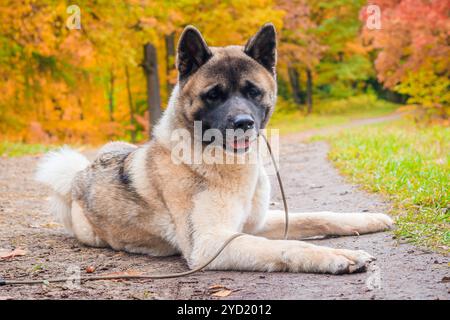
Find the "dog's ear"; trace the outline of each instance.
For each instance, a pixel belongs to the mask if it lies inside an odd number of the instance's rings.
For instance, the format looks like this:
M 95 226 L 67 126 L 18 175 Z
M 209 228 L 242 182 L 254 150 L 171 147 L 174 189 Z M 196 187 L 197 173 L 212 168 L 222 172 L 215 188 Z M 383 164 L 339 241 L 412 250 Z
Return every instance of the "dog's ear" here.
M 212 54 L 200 32 L 194 26 L 187 26 L 184 30 L 179 40 L 177 52 L 177 64 L 176 62 L 180 80 L 184 79 L 191 75 L 201 67 L 212 55 Z
M 272 23 L 268 23 L 263 25 L 259 31 L 251 38 L 249 40 L 245 46 L 244 51 L 247 55 L 251 57 L 258 62 L 268 70 L 275 76 L 275 69 L 277 57 L 276 48 L 277 43 L 276 40 L 276 31 L 274 26 Z

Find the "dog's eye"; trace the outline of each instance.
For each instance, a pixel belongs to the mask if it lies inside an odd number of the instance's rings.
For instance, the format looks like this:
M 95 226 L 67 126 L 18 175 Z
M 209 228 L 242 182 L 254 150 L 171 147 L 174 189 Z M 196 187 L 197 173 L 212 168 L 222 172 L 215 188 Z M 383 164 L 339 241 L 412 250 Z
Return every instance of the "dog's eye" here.
M 211 101 L 215 101 L 221 98 L 222 94 L 222 93 L 218 87 L 216 87 L 210 90 L 206 93 L 206 98 Z
M 257 89 L 253 87 L 253 89 L 252 87 L 249 91 L 250 96 L 255 97 L 259 96 L 260 95 L 260 91 Z
M 249 97 L 253 99 L 258 98 L 260 95 L 261 97 L 261 91 L 257 88 L 254 86 L 252 85 L 247 87 L 246 92 Z

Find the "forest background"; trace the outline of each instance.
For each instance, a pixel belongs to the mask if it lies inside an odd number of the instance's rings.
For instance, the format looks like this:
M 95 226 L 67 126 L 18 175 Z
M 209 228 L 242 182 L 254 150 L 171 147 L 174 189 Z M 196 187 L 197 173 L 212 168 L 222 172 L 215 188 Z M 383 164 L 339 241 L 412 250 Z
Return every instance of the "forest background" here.
M 449 104 L 449 2 L 445 0 L 426 1 L 418 0 L 379 0 L 368 3 L 364 0 L 239 0 L 217 1 L 209 0 L 151 1 L 129 0 L 116 1 L 96 0 L 59 1 L 47 0 L 10 1 L 0 4 L 0 139 L 11 142 L 54 144 L 67 143 L 96 145 L 115 138 L 138 142 L 148 139 L 150 128 L 158 114 L 155 110 L 164 109 L 177 77 L 175 68 L 176 42 L 183 28 L 189 24 L 196 26 L 204 35 L 209 45 L 218 46 L 244 43 L 264 23 L 270 21 L 277 27 L 279 42 L 278 82 L 279 86 L 278 104 L 272 125 L 291 131 L 303 126 L 315 126 L 356 115 L 388 112 L 402 104 L 403 108 L 416 110 L 415 121 L 427 125 L 435 123 L 448 124 Z

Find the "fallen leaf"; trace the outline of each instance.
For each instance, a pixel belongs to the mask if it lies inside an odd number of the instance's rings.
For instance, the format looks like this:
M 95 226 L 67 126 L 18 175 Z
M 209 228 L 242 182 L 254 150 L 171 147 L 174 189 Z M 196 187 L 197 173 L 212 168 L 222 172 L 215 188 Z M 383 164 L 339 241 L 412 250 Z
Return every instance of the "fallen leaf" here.
M 219 297 L 225 297 L 229 296 L 232 292 L 232 290 L 226 289 L 222 289 L 224 290 L 220 290 L 211 294 L 212 296 Z
M 119 277 L 126 276 L 139 276 L 143 275 L 143 273 L 135 270 L 127 270 L 129 271 L 118 272 L 114 272 L 110 273 L 102 274 L 102 276 L 113 276 L 118 278 L 116 279 L 112 279 L 109 281 L 119 281 L 123 280 Z
M 39 226 L 43 228 L 54 229 L 58 228 L 62 225 L 56 223 L 50 222 L 48 223 L 46 223 Z
M 120 257 L 125 255 L 125 252 L 117 252 L 119 253 L 115 253 L 114 256 L 115 257 Z
M 3 259 L 11 259 L 14 257 L 19 256 L 23 256 L 27 254 L 27 251 L 22 249 L 17 248 L 11 251 L 0 251 L 0 258 Z
M 216 284 L 209 287 L 208 290 L 211 296 L 220 297 L 226 297 L 230 295 L 230 294 L 234 291 L 229 289 L 223 285 Z
M 216 284 L 217 285 L 213 285 L 208 288 L 208 290 L 213 291 L 217 291 L 221 289 L 226 289 L 226 287 L 222 285 Z
M 136 275 L 137 276 L 142 274 L 142 273 L 136 270 L 126 270 L 128 271 L 123 271 L 108 273 L 104 274 L 104 276 L 127 276 L 132 275 L 132 276 Z

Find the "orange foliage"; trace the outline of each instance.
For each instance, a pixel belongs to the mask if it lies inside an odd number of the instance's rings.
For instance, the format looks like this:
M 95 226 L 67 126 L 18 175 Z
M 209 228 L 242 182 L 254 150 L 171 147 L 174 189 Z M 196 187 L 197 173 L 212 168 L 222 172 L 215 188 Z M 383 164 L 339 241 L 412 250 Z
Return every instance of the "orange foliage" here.
M 167 55 L 166 38 L 174 32 L 176 40 L 186 24 L 193 24 L 201 30 L 209 44 L 215 46 L 244 43 L 264 22 L 272 21 L 279 31 L 279 75 L 287 79 L 287 67 L 309 69 L 314 75 L 317 68 L 324 75 L 317 80 L 318 86 L 331 83 L 339 89 L 339 81 L 346 81 L 356 88 L 356 81 L 365 81 L 372 73 L 366 47 L 361 46 L 357 38 L 356 12 L 361 8 L 363 1 L 335 0 L 325 2 L 313 0 L 247 0 L 240 1 L 198 0 L 167 1 L 163 0 L 146 1 L 134 0 L 77 0 L 76 4 L 80 9 L 81 29 L 70 29 L 65 25 L 71 14 L 66 12 L 68 3 L 49 0 L 3 0 L 0 11 L 0 138 L 28 142 L 71 142 L 96 144 L 112 139 L 146 139 L 149 127 L 145 80 L 141 64 L 143 57 L 143 45 L 149 41 L 157 48 L 162 107 L 166 104 L 169 96 L 168 88 L 175 84 L 177 75 L 174 65 L 175 57 Z M 383 25 L 389 33 L 370 34 L 371 46 L 381 51 L 376 61 L 379 79 L 390 87 L 405 79 L 405 84 L 398 89 L 408 94 L 417 88 L 415 75 L 407 72 L 431 65 L 439 76 L 448 66 L 448 47 L 443 40 L 448 33 L 448 20 L 443 19 L 443 12 L 448 11 L 448 1 L 394 0 L 377 0 L 384 10 Z M 421 99 L 425 88 L 415 101 L 432 106 L 443 106 L 442 99 L 437 99 L 446 83 L 431 77 L 441 90 L 432 90 L 433 99 Z M 410 10 L 414 7 L 421 9 L 416 14 Z M 428 77 L 430 70 L 420 70 Z M 433 60 L 426 65 L 427 57 Z M 404 8 L 403 3 L 411 5 Z
M 166 64 L 174 65 L 174 57 L 167 57 L 164 36 L 174 32 L 177 38 L 186 24 L 194 24 L 200 28 L 212 45 L 243 43 L 260 25 L 270 20 L 281 26 L 281 12 L 273 9 L 272 1 L 266 0 L 223 3 L 219 1 L 151 1 L 145 2 L 133 0 L 112 1 L 102 0 L 81 0 L 76 2 L 80 9 L 81 16 L 81 30 L 66 28 L 66 22 L 69 17 L 66 3 L 47 0 L 27 0 L 23 1 L 7 0 L 0 8 L 0 76 L 1 80 L 0 111 L 0 138 L 30 142 L 76 142 L 96 144 L 112 139 L 130 139 L 130 131 L 136 131 L 138 139 L 145 139 L 148 131 L 148 115 L 146 103 L 145 78 L 141 67 L 143 46 L 148 41 L 157 47 L 162 103 L 164 107 L 169 95 L 165 84 L 175 84 L 176 72 L 173 67 L 167 68 Z M 130 87 L 135 115 L 135 123 L 130 123 L 130 109 L 126 81 L 125 67 L 129 69 Z

